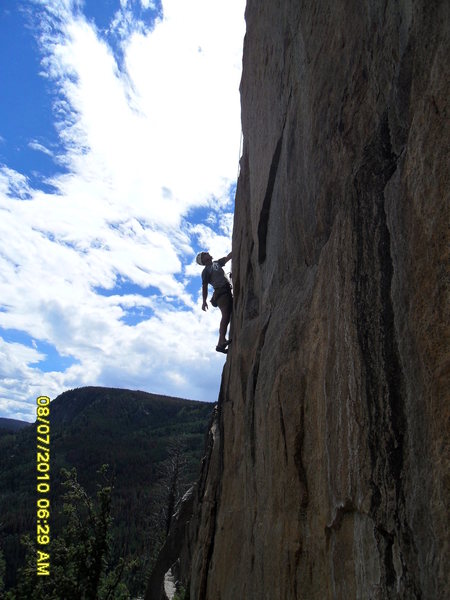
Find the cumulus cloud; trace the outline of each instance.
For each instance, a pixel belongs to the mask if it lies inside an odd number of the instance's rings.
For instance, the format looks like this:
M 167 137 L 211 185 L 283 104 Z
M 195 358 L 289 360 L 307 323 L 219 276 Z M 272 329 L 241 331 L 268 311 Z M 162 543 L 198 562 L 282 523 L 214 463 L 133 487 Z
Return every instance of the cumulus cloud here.
M 8 359 L 2 372 L 0 410 L 7 416 L 32 419 L 33 399 L 40 394 L 56 395 L 65 389 L 85 385 L 113 385 L 212 401 L 217 397 L 222 360 L 214 352 L 219 315 L 202 313 L 199 302 L 199 269 L 194 267 L 195 252 L 208 247 L 218 257 L 230 251 L 233 206 L 230 194 L 235 182 L 240 134 L 239 87 L 243 31 L 244 1 L 164 0 L 163 17 L 155 19 L 147 30 L 133 16 L 130 2 L 121 2 L 122 23 L 120 52 L 82 15 L 82 4 L 68 0 L 40 0 L 39 41 L 42 54 L 42 72 L 52 84 L 55 122 L 61 144 L 58 150 L 50 151 L 30 135 L 29 147 L 49 155 L 65 170 L 48 178 L 53 193 L 32 187 L 26 175 L 4 165 L 0 168 L 0 328 L 20 331 L 53 346 L 60 355 L 72 357 L 74 364 L 64 370 L 47 372 L 40 367 L 46 356 L 22 342 L 1 347 Z M 204 207 L 212 217 L 208 222 L 191 221 L 191 210 Z M 142 9 L 156 8 L 153 2 L 141 0 Z M 110 27 L 120 25 L 116 13 Z

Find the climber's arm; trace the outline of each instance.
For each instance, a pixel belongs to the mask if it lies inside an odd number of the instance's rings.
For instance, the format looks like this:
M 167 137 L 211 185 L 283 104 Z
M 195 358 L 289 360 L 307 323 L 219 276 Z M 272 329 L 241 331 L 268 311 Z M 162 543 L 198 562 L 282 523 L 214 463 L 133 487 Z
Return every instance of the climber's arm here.
M 208 309 L 207 297 L 208 293 L 208 285 L 207 283 L 203 283 L 202 286 L 202 293 L 203 299 L 202 310 L 205 311 Z
M 231 261 L 232 256 L 232 252 L 231 251 L 228 255 L 218 260 L 218 263 L 223 267 L 230 259 Z

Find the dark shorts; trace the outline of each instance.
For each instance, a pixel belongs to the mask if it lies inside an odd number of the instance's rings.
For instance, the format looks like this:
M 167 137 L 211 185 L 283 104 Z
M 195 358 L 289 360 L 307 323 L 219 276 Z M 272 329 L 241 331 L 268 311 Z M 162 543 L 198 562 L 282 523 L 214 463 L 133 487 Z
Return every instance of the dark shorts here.
M 220 311 L 224 311 L 228 310 L 231 313 L 233 305 L 233 300 L 232 296 L 231 291 L 228 292 L 221 295 L 217 298 L 217 306 L 222 310 Z
M 223 287 L 225 288 L 220 288 L 214 291 L 214 293 L 211 299 L 211 304 L 214 306 L 218 306 L 222 311 L 228 309 L 231 313 L 233 302 L 232 294 L 230 287 Z

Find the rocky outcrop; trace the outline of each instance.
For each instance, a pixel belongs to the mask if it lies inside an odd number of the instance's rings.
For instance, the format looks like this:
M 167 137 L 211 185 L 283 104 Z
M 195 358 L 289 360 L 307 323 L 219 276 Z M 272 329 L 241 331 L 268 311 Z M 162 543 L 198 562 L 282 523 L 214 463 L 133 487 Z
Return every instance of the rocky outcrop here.
M 194 507 L 184 576 L 192 600 L 449 599 L 449 371 L 448 300 L 449 218 L 448 123 L 450 3 L 430 0 L 350 2 L 342 0 L 304 1 L 248 0 L 241 91 L 244 147 L 236 200 L 233 246 L 234 311 L 232 345 L 223 374 L 214 457 Z

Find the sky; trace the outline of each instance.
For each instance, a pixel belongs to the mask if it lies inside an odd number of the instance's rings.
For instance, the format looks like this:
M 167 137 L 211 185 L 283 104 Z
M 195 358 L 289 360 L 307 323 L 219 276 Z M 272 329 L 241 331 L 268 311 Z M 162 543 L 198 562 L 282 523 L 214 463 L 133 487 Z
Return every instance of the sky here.
M 0 416 L 30 421 L 35 420 L 35 400 L 40 394 L 54 398 L 65 390 L 90 385 L 128 388 L 204 401 L 216 402 L 225 355 L 215 352 L 220 316 L 218 309 L 201 310 L 201 268 L 194 262 L 197 252 L 208 249 L 216 259 L 230 252 L 241 137 L 239 85 L 241 74 L 245 0 L 2 0 L 0 7 Z

